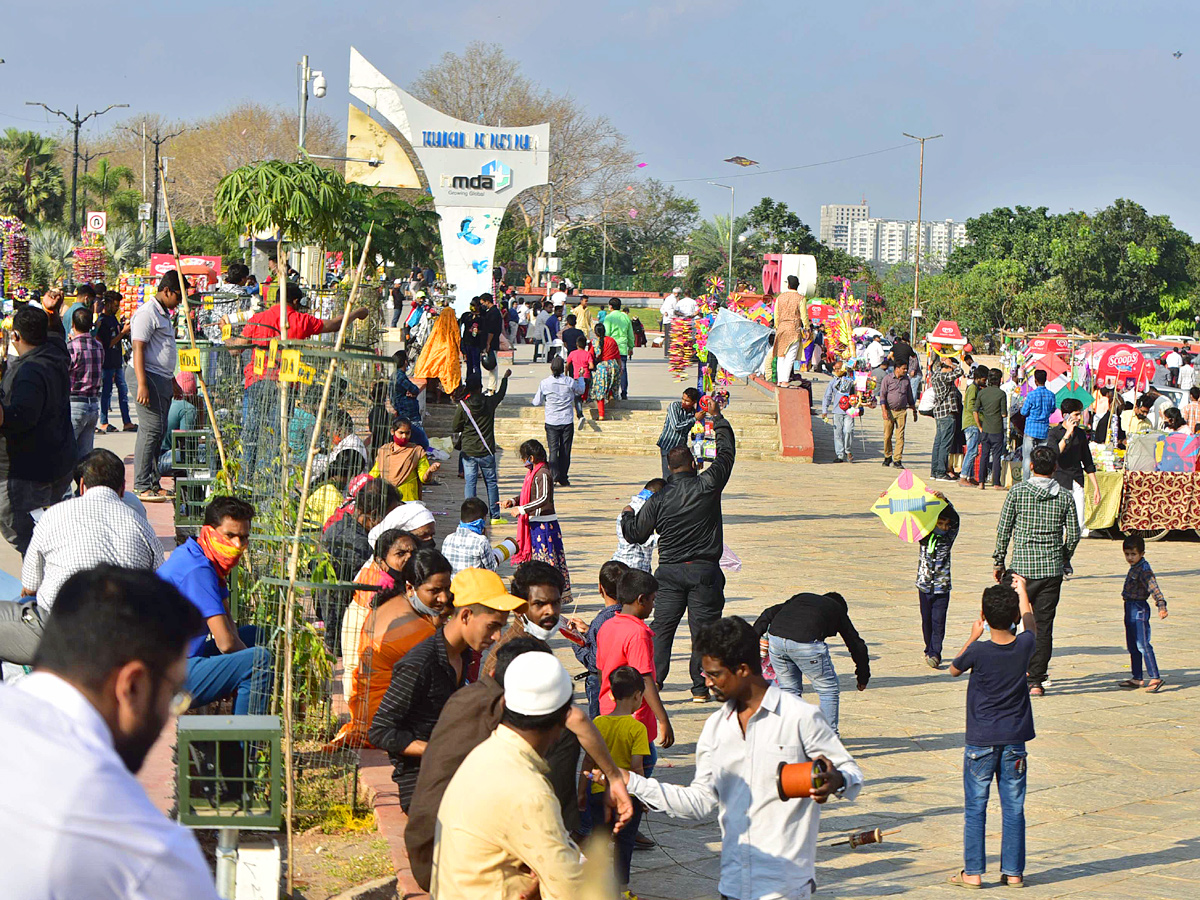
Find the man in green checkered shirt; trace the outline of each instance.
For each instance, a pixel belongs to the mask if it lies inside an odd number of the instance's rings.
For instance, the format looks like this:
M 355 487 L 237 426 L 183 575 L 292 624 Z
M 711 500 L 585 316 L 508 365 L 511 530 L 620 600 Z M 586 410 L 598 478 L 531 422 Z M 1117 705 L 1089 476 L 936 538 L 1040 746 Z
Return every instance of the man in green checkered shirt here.
M 1057 465 L 1057 454 L 1052 446 L 1038 446 L 1030 454 L 1032 474 L 1030 479 L 1015 486 L 1006 497 L 999 516 L 994 557 L 994 574 L 998 582 L 1007 568 L 1005 562 L 1010 540 L 1013 544 L 1012 571 L 1026 578 L 1028 594 L 1037 624 L 1036 647 L 1028 667 L 1027 680 L 1032 696 L 1041 696 L 1053 647 L 1053 624 L 1065 574 L 1071 574 L 1070 560 L 1080 539 L 1080 530 L 1072 496 L 1064 492 L 1053 478 Z

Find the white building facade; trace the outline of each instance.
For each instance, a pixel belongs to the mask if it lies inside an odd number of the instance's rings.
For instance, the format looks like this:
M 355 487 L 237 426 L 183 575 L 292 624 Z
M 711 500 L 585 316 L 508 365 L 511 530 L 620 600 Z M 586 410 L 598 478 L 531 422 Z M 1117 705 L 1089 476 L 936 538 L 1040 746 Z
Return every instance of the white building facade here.
M 864 200 L 861 204 L 832 204 L 822 205 L 820 211 L 819 240 L 827 246 L 850 252 L 851 230 L 853 223 L 869 219 L 869 207 Z
M 868 218 L 851 223 L 848 252 L 852 255 L 871 262 L 890 264 L 915 261 L 918 248 L 922 262 L 944 265 L 953 249 L 964 245 L 967 241 L 965 224 L 947 220 L 938 222 L 922 221 L 919 227 L 916 221 Z

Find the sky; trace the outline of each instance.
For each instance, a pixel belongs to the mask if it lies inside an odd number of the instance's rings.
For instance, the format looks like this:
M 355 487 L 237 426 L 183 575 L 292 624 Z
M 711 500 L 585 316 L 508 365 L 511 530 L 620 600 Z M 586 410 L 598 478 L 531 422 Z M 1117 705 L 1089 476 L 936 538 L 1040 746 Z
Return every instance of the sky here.
M 924 218 L 962 220 L 998 206 L 1025 205 L 1091 211 L 1128 197 L 1200 238 L 1200 183 L 1195 167 L 1200 121 L 1193 113 L 1200 79 L 1200 48 L 1187 37 L 1200 32 L 1200 5 L 1193 2 L 1023 2 L 1002 0 L 815 3 L 804 0 L 519 0 L 440 3 L 361 0 L 346 5 L 300 0 L 187 4 L 120 0 L 115 4 L 56 0 L 25 4 L 0 37 L 0 127 L 55 129 L 63 123 L 24 101 L 86 112 L 116 102 L 131 105 L 85 127 L 97 132 L 119 115 L 159 112 L 175 119 L 212 114 L 244 99 L 296 107 L 296 63 L 304 52 L 328 80 L 328 96 L 309 105 L 345 123 L 349 47 L 353 45 L 401 87 L 448 50 L 459 53 L 473 40 L 495 41 L 520 60 L 526 76 L 552 91 L 571 93 L 588 111 L 609 116 L 647 165 L 635 173 L 673 183 L 698 201 L 705 215 L 729 212 L 729 193 L 705 181 L 734 184 L 739 215 L 766 195 L 785 202 L 817 231 L 821 204 L 869 202 L 873 216 L 910 219 L 916 216 L 918 152 L 901 133 L 945 136 L 925 145 Z M 742 170 L 721 160 L 735 154 L 755 159 L 761 167 Z M 85 35 L 96 53 L 77 53 L 73 35 Z

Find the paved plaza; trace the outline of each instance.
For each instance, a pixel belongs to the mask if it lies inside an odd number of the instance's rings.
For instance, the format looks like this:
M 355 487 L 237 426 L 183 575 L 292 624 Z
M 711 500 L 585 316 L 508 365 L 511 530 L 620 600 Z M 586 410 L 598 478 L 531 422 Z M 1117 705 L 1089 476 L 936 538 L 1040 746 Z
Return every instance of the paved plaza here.
M 761 610 L 801 590 L 838 590 L 848 598 L 852 619 L 871 649 L 872 679 L 865 693 L 855 692 L 852 661 L 837 637 L 830 640 L 842 684 L 841 730 L 867 781 L 856 804 L 830 802 L 823 810 L 817 870 L 821 897 L 939 896 L 962 891 L 943 882 L 962 865 L 961 767 L 967 679 L 928 669 L 923 660 L 915 580 L 918 549 L 893 537 L 867 508 L 896 475 L 880 466 L 882 423 L 876 411 L 859 423 L 854 464 L 821 464 L 832 458 L 829 428 L 816 420 L 817 463 L 747 461 L 736 466 L 724 500 L 726 543 L 743 559 L 744 569 L 728 576 L 726 612 L 753 620 Z M 1093 537 L 1082 542 L 1060 606 L 1047 696 L 1033 702 L 1038 737 L 1031 744 L 1027 807 L 1028 898 L 1200 898 L 1200 733 L 1197 729 L 1198 674 L 1190 624 L 1200 573 L 1200 542 L 1189 536 L 1149 545 L 1148 555 L 1170 604 L 1171 617 L 1153 624 L 1154 643 L 1168 684 L 1159 695 L 1119 691 L 1115 683 L 1128 676 L 1120 592 L 1126 568 L 1118 541 Z M 555 495 L 580 614 L 588 620 L 599 607 L 595 575 L 615 546 L 615 518 L 632 493 L 658 472 L 658 458 L 575 456 L 570 487 Z M 701 899 L 717 895 L 719 833 L 715 821 L 693 824 L 652 813 L 646 827 L 664 849 L 636 853 L 632 888 L 642 898 Z M 944 652 L 948 663 L 966 639 L 984 587 L 989 584 L 997 514 L 1005 494 L 946 484 L 946 493 L 963 515 L 962 531 L 954 549 L 954 584 Z M 690 703 L 686 675 L 686 626 L 681 626 L 665 694 L 678 742 L 660 758 L 658 775 L 671 782 L 690 781 L 695 740 L 713 706 Z M 906 463 L 926 476 L 934 424 L 924 419 L 910 427 Z M 883 845 L 854 850 L 827 847 L 849 833 L 877 827 L 902 829 Z M 999 882 L 999 804 L 993 793 L 988 822 L 988 882 Z M 517 491 L 519 472 L 511 457 L 501 469 L 502 493 Z M 579 667 L 565 650 L 561 655 L 573 672 Z

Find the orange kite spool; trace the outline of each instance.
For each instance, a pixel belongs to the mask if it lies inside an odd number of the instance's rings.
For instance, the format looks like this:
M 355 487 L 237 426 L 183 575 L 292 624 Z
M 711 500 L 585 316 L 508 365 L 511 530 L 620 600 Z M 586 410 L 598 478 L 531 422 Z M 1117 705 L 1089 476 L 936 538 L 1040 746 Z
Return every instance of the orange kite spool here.
M 811 794 L 812 790 L 824 784 L 827 779 L 827 766 L 822 760 L 790 764 L 780 762 L 777 773 L 777 786 L 780 799 L 808 798 Z

